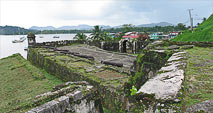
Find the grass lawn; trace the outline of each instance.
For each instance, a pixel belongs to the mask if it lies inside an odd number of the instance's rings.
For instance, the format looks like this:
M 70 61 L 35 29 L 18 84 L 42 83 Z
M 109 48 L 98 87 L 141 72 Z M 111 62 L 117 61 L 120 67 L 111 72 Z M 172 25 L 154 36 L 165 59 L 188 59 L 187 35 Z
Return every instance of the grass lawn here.
M 184 87 L 184 92 L 185 96 L 184 97 L 184 101 L 183 106 L 184 104 L 184 110 L 187 107 L 200 102 L 207 100 L 213 99 L 213 48 L 206 48 L 196 47 L 192 49 L 189 49 L 188 51 L 189 55 L 185 78 Z
M 31 104 L 32 98 L 40 94 L 51 90 L 54 86 L 62 83 L 62 81 L 47 73 L 43 70 L 41 70 L 32 65 L 21 56 L 19 54 L 15 54 L 11 56 L 6 58 L 0 59 L 0 113 L 12 111 L 13 112 L 23 112 L 30 109 L 32 107 Z

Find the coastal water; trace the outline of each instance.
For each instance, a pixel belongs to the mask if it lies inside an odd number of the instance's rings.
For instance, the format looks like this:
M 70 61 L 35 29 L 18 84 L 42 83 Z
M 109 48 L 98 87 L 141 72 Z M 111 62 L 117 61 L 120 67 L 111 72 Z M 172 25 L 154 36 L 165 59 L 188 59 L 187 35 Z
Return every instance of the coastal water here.
M 28 37 L 25 35 L 0 35 L 0 59 L 11 55 L 16 53 L 20 53 L 24 58 L 27 58 L 27 51 L 26 51 L 23 49 L 28 47 L 27 38 L 24 42 L 20 43 L 12 43 L 13 40 L 17 40 L 21 37 Z M 73 40 L 73 37 L 77 34 L 38 34 L 40 35 L 36 35 L 36 42 L 47 42 L 51 41 L 68 40 Z M 58 36 L 61 38 L 53 38 L 53 36 Z M 41 35 L 44 38 L 40 38 Z M 86 34 L 87 36 L 90 34 Z

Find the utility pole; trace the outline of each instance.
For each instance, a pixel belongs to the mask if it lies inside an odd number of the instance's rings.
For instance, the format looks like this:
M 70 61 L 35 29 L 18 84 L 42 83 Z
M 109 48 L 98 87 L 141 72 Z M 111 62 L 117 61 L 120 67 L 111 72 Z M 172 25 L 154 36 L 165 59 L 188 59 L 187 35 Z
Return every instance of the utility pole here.
M 189 13 L 190 20 L 191 28 L 192 33 L 193 31 L 193 19 L 191 15 L 191 11 L 194 9 L 188 9 Z

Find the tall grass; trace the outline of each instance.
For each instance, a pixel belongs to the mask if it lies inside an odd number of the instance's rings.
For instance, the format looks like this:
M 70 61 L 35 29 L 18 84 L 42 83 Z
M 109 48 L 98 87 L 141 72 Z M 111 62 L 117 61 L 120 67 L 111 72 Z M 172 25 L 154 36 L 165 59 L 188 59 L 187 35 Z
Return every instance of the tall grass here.
M 199 25 L 197 29 L 196 28 L 192 34 L 192 32 L 188 30 L 186 31 L 182 34 L 171 40 L 174 41 L 187 41 L 185 42 L 189 41 L 187 42 L 196 41 L 212 42 L 213 42 L 213 15 L 211 15 L 208 19 L 201 24 Z

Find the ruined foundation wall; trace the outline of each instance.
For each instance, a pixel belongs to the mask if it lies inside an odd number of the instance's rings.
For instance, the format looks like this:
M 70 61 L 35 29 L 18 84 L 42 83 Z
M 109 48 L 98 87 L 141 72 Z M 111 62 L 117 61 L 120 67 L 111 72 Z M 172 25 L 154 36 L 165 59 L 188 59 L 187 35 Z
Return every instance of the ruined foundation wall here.
M 125 98 L 125 94 L 115 91 L 115 89 L 111 89 L 110 87 L 105 86 L 98 81 L 93 80 L 90 78 L 88 78 L 79 73 L 78 70 L 74 70 L 62 65 L 49 57 L 48 55 L 43 55 L 37 51 L 37 48 L 30 48 L 28 52 L 28 59 L 32 64 L 36 65 L 36 66 L 44 69 L 49 73 L 56 76 L 65 81 L 86 81 L 98 89 L 99 94 L 101 94 L 103 106 L 104 106 L 114 112 L 123 112 L 128 109 L 128 100 L 126 96 Z
M 157 71 L 164 65 L 169 57 L 170 57 L 171 53 L 166 51 L 158 50 L 151 50 L 153 51 L 148 51 L 142 54 L 139 54 L 135 63 L 134 67 L 136 71 L 134 75 L 130 78 L 130 84 L 128 85 L 132 86 L 133 85 L 137 87 L 135 88 L 140 88 L 140 86 L 144 84 L 147 80 L 155 76 Z
M 57 47 L 70 45 L 75 44 L 86 44 L 91 46 L 95 46 L 105 50 L 112 51 L 119 51 L 119 42 L 111 41 L 91 41 L 75 40 L 63 40 L 61 41 L 55 41 L 49 42 L 37 43 L 33 46 L 36 47 L 46 46 L 49 47 Z
M 88 41 L 85 43 L 91 46 L 95 46 L 100 48 L 104 50 L 111 51 L 119 51 L 119 42 L 115 41 Z
M 96 96 L 99 95 L 96 89 L 97 88 L 95 88 L 84 81 L 80 81 L 78 82 L 68 82 L 55 87 L 56 91 L 52 90 L 54 91 L 47 92 L 43 94 L 38 95 L 35 97 L 34 98 L 35 105 L 37 105 L 37 107 L 35 107 L 27 112 L 25 113 L 65 113 L 69 112 L 74 113 L 103 113 L 102 105 L 100 100 L 100 96 Z
M 69 45 L 76 44 L 83 44 L 87 41 L 75 40 L 63 40 L 59 41 L 55 41 L 49 42 L 37 43 L 33 46 L 35 46 L 39 47 L 42 46 L 56 47 Z
M 183 112 L 181 108 L 182 107 L 181 100 L 182 102 L 183 92 L 183 88 L 184 74 L 186 67 L 187 62 L 186 61 L 187 57 L 187 53 L 182 51 L 181 52 L 177 52 L 173 54 L 172 55 L 167 61 L 165 65 L 157 72 L 155 77 L 149 79 L 145 84 L 141 86 L 136 95 L 137 99 L 141 101 L 146 104 L 147 102 L 147 108 L 146 112 L 159 112 L 166 113 Z

